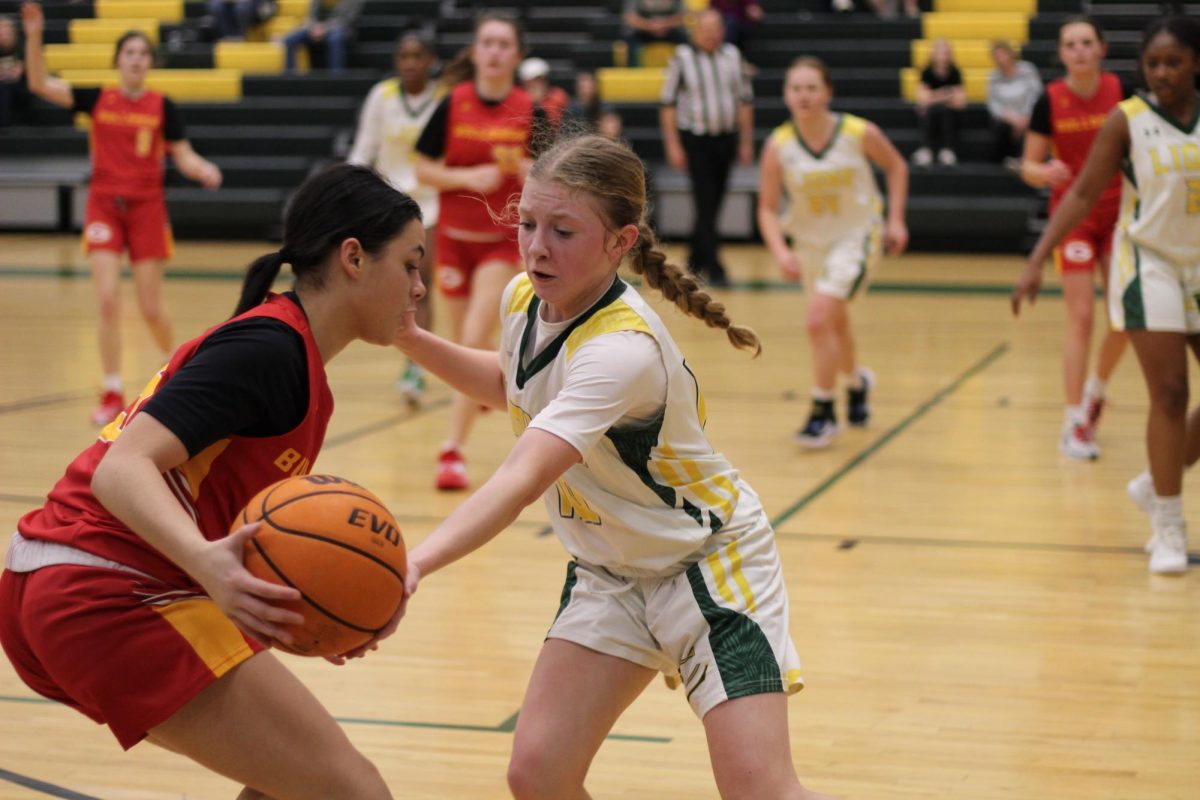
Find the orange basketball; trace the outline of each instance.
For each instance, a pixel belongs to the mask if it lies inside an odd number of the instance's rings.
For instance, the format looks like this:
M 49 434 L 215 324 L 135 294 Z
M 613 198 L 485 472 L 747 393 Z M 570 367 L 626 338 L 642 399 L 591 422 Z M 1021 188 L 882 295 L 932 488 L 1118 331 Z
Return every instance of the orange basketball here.
M 345 479 L 325 474 L 288 478 L 268 487 L 255 496 L 233 523 L 233 530 L 253 521 L 263 520 L 259 532 L 245 545 L 245 566 L 252 574 L 267 581 L 295 587 L 302 593 L 302 600 L 280 604 L 305 616 L 305 623 L 288 628 L 294 638 L 290 646 L 278 641 L 272 645 L 284 651 L 306 656 L 339 655 L 363 644 L 388 623 L 402 600 L 404 576 L 407 570 L 405 545 L 394 518 L 373 493 Z

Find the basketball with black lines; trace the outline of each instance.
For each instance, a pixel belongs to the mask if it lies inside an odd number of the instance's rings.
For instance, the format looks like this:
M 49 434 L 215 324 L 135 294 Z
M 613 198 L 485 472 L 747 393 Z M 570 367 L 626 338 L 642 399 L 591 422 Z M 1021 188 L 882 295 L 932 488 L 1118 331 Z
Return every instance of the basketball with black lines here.
M 233 529 L 261 519 L 260 531 L 246 543 L 245 566 L 255 577 L 296 588 L 302 593 L 302 600 L 280 604 L 305 616 L 305 623 L 288 628 L 294 639 L 289 645 L 274 641 L 273 647 L 303 656 L 340 655 L 363 644 L 388 623 L 400 605 L 407 568 L 405 543 L 393 516 L 374 494 L 349 480 L 329 475 L 309 475 L 285 479 L 259 492 L 234 521 Z

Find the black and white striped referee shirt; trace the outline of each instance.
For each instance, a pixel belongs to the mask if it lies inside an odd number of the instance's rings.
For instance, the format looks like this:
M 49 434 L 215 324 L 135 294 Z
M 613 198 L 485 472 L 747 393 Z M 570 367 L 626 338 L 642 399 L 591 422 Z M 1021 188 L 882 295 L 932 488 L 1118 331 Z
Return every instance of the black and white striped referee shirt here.
M 660 100 L 662 104 L 676 107 L 678 129 L 700 136 L 729 134 L 738 131 L 737 114 L 739 105 L 753 102 L 753 90 L 740 53 L 733 44 L 724 43 L 710 54 L 687 43 L 678 47 L 669 63 Z

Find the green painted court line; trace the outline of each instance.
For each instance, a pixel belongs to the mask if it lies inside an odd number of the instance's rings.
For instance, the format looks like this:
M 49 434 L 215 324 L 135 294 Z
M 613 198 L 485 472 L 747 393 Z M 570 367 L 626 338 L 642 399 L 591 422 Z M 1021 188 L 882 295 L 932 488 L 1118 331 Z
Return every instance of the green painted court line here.
M 906 417 L 886 432 L 878 439 L 857 454 L 821 483 L 785 510 L 771 521 L 772 526 L 777 528 L 828 490 L 921 417 L 956 391 L 969 379 L 988 367 L 1008 351 L 1009 345 L 1006 341 L 995 347 L 978 361 L 955 379 L 952 383 L 940 390 Z
M 512 733 L 515 729 L 519 710 L 498 725 L 479 725 L 379 719 L 351 717 L 335 717 L 336 721 L 342 724 L 369 725 L 376 726 L 495 733 Z M 617 740 L 653 743 L 668 743 L 672 741 L 671 737 L 610 734 L 608 738 Z M 0 702 L 13 703 L 46 704 L 58 704 L 54 701 L 41 697 L 6 696 L 0 695 Z
M 0 768 L 0 779 L 46 795 L 67 800 L 100 800 L 92 796 L 86 795 L 27 776 L 23 775 Z
M 847 549 L 853 549 L 844 545 L 868 544 L 913 547 L 977 549 L 1107 555 L 1136 555 L 1144 558 L 1145 554 L 1143 548 L 1135 546 L 1095 545 L 1043 542 L 1003 541 L 960 539 L 943 539 L 928 537 L 901 537 L 865 535 L 861 536 L 844 536 L 832 534 L 817 534 L 797 532 L 777 532 L 776 537 L 793 540 L 839 542 Z M 1200 554 L 1193 553 L 1190 557 L 1192 563 L 1200 563 Z

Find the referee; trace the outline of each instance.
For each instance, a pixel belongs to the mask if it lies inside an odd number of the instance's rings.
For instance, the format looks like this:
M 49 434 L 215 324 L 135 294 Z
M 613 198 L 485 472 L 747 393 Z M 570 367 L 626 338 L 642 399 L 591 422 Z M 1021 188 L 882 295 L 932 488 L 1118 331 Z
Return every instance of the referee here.
M 752 165 L 754 157 L 752 88 L 740 53 L 734 45 L 724 43 L 724 24 L 720 13 L 710 9 L 699 14 L 691 45 L 679 45 L 669 64 L 661 98 L 660 121 L 668 162 L 676 169 L 687 169 L 691 181 L 694 212 L 694 221 L 688 265 L 692 272 L 703 275 L 712 286 L 728 287 L 726 272 L 717 255 L 717 219 L 735 158 L 744 165 Z

